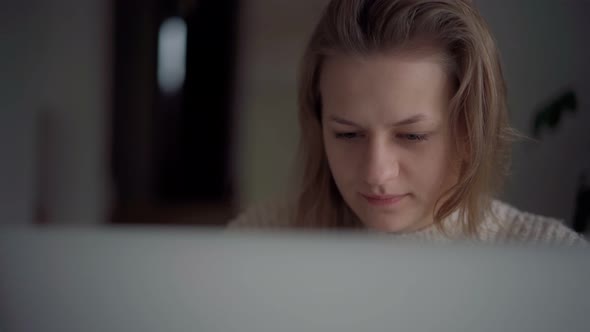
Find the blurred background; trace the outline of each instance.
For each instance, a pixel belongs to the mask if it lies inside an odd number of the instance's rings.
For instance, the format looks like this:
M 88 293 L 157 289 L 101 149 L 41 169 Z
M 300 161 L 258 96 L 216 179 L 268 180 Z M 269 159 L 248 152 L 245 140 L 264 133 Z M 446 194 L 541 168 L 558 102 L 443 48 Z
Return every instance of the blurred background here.
M 143 0 L 28 0 L 5 3 L 0 13 L 0 185 L 0 224 L 101 224 L 106 223 L 222 225 L 247 206 L 284 192 L 290 182 L 297 141 L 296 106 L 296 71 L 303 48 L 327 0 Z M 520 132 L 535 138 L 515 145 L 512 174 L 502 198 L 523 210 L 559 218 L 582 232 L 589 216 L 590 195 L 590 44 L 587 36 L 590 31 L 590 0 L 478 0 L 474 1 L 491 26 L 500 47 L 509 90 L 509 101 L 512 123 Z

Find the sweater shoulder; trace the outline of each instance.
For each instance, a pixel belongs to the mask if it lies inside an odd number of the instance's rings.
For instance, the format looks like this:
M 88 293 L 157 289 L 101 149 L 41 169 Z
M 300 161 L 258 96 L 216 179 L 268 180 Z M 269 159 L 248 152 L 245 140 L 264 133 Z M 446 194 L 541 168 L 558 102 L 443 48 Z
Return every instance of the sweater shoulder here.
M 501 240 L 530 243 L 540 243 L 562 245 L 568 245 L 585 244 L 586 242 L 581 236 L 569 228 L 560 220 L 549 217 L 522 211 L 506 203 L 499 201 L 494 201 L 492 205 L 492 218 L 498 226 L 492 227 L 495 231 L 493 235 L 497 240 Z

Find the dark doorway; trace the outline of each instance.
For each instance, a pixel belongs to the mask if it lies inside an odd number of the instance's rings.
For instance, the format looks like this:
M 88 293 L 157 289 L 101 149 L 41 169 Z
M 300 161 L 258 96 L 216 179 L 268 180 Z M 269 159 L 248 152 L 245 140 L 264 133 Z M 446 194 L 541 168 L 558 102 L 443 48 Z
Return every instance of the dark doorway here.
M 114 45 L 114 68 L 112 134 L 112 169 L 116 201 L 112 221 L 116 223 L 210 224 L 221 224 L 231 217 L 234 191 L 234 179 L 231 170 L 232 122 L 237 38 L 238 0 L 169 1 L 163 0 L 114 1 L 115 12 Z M 182 18 L 186 26 L 186 56 L 184 81 L 181 88 L 172 92 L 164 92 L 158 82 L 158 62 L 159 32 L 163 22 L 172 17 Z

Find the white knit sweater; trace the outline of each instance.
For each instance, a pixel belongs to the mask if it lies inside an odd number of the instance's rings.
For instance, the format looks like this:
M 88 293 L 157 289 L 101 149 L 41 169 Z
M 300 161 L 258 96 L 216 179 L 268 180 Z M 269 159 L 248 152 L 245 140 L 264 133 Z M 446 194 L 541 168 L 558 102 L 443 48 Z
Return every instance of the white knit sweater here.
M 406 238 L 413 238 L 437 242 L 451 242 L 457 240 L 473 240 L 491 243 L 500 242 L 513 242 L 540 243 L 564 245 L 588 244 L 582 237 L 565 226 L 558 220 L 521 211 L 503 202 L 496 200 L 492 204 L 492 213 L 495 217 L 488 217 L 482 222 L 477 236 L 467 236 L 457 219 L 458 214 L 454 213 L 443 221 L 445 232 L 442 232 L 434 225 L 419 231 L 394 236 Z M 253 207 L 247 210 L 229 223 L 229 228 L 287 228 L 292 227 L 294 219 L 294 202 L 282 201 Z

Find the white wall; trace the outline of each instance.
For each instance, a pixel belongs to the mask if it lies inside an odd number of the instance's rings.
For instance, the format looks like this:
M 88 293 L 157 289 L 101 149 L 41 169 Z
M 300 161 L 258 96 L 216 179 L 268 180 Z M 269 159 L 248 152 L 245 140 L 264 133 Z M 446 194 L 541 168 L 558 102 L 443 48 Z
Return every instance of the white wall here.
M 529 128 L 533 110 L 567 87 L 573 87 L 578 94 L 581 112 L 564 120 L 559 132 L 544 135 L 540 144 L 518 144 L 514 152 L 514 170 L 503 197 L 507 200 L 525 210 L 571 220 L 578 174 L 582 168 L 590 169 L 590 116 L 590 62 L 590 51 L 585 33 L 590 31 L 590 24 L 585 15 L 590 12 L 590 2 L 573 0 L 562 1 L 546 0 L 475 0 L 496 36 L 502 53 L 509 92 L 509 102 L 513 124 L 524 133 L 531 134 Z M 241 31 L 243 60 L 240 66 L 240 97 L 238 101 L 239 156 L 238 163 L 241 204 L 246 205 L 280 192 L 287 183 L 297 139 L 296 120 L 296 70 L 304 45 L 320 14 L 320 10 L 328 1 L 300 1 L 252 0 L 243 3 Z
M 29 40 L 36 32 L 35 26 L 31 15 L 24 15 L 28 4 L 17 2 L 0 11 L 0 34 L 2 42 L 0 46 L 0 66 L 2 78 L 0 82 L 0 215 L 0 223 L 21 223 L 31 220 L 34 196 L 33 191 L 34 184 L 32 175 L 34 171 L 34 112 L 23 112 L 22 110 L 31 108 L 30 101 L 21 93 L 25 88 L 28 82 L 24 79 L 21 68 L 33 68 L 35 64 L 31 50 L 24 52 L 28 48 Z
M 564 219 L 569 225 L 573 215 L 578 176 L 584 168 L 590 176 L 590 50 L 587 34 L 590 30 L 590 22 L 586 17 L 590 10 L 590 2 L 574 0 L 563 1 L 545 0 L 477 0 L 477 4 L 482 14 L 488 21 L 497 39 L 503 58 L 503 63 L 509 91 L 509 105 L 513 125 L 523 133 L 532 136 L 531 123 L 535 110 L 567 88 L 573 88 L 577 94 L 579 102 L 579 113 L 566 115 L 556 132 L 544 132 L 539 142 L 523 142 L 516 145 L 513 155 L 513 172 L 504 195 L 505 199 L 523 209 Z
M 46 1 L 36 0 L 24 2 L 15 2 L 3 7 L 0 16 L 3 34 L 2 53 L 2 83 L 0 131 L 2 135 L 0 174 L 2 185 L 0 201 L 0 223 L 32 223 L 39 194 L 44 193 L 47 220 L 53 223 L 96 223 L 104 220 L 108 204 L 107 149 L 107 128 L 109 101 L 109 31 L 108 2 L 96 0 L 62 0 Z M 49 119 L 48 134 L 39 138 L 41 117 Z M 48 147 L 45 159 L 40 157 L 38 140 Z

